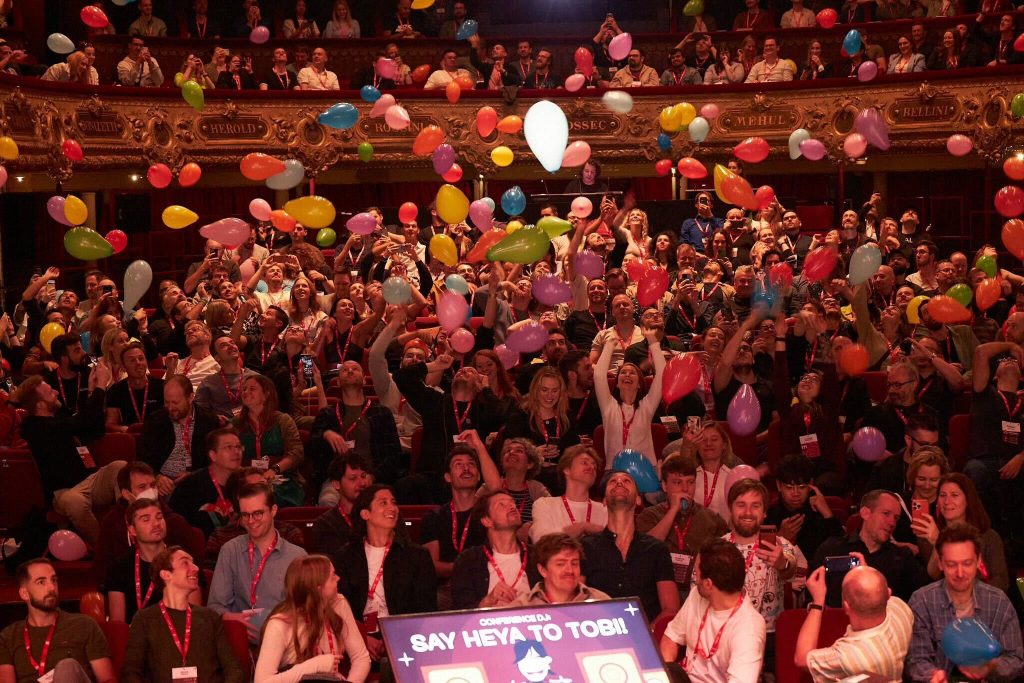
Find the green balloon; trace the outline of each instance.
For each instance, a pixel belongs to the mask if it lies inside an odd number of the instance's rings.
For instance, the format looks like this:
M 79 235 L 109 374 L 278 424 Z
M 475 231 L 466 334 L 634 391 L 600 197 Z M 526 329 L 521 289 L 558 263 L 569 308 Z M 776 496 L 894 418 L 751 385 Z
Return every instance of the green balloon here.
M 551 245 L 549 235 L 539 228 L 521 228 L 503 239 L 487 252 L 487 260 L 492 261 L 498 261 L 522 264 L 529 264 L 537 262 L 546 255 Z
M 317 232 L 316 239 L 317 245 L 324 248 L 331 247 L 336 242 L 337 236 L 335 230 L 331 228 L 322 228 Z
M 537 222 L 537 227 L 542 230 L 548 235 L 549 239 L 553 239 L 570 231 L 572 226 L 568 221 L 554 216 L 544 216 Z
M 1024 116 L 1024 91 L 1014 96 L 1011 102 L 1011 111 L 1014 116 L 1019 118 Z
M 978 258 L 975 264 L 975 268 L 982 270 L 990 278 L 995 277 L 997 272 L 997 266 L 995 258 L 991 256 L 986 255 Z
M 202 111 L 205 103 L 203 91 L 199 84 L 192 80 L 187 80 L 182 87 L 182 94 L 185 101 L 197 111 Z
M 692 16 L 690 17 L 701 15 L 704 11 L 704 5 L 703 0 L 689 0 L 684 7 L 683 12 L 685 16 Z
M 951 287 L 947 290 L 946 295 L 952 298 L 965 307 L 969 305 L 973 297 L 973 293 L 968 285 L 960 283 Z
M 72 256 L 81 260 L 97 260 L 112 256 L 114 252 L 113 246 L 97 232 L 89 228 L 83 227 L 74 227 L 66 232 L 64 236 L 64 245 L 67 252 Z
M 368 142 L 363 142 L 358 145 L 357 151 L 359 159 L 364 162 L 370 162 L 374 155 L 374 147 Z

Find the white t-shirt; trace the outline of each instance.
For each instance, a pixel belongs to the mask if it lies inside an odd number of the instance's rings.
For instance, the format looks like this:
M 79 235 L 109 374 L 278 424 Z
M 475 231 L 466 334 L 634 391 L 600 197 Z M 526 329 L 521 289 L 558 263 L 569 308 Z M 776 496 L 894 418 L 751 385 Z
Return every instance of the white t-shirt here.
M 193 391 L 197 390 L 204 379 L 209 376 L 220 372 L 220 364 L 214 359 L 212 355 L 208 355 L 199 361 L 193 361 L 190 356 L 180 359 L 173 374 L 183 374 L 189 379 L 193 386 Z
M 740 607 L 730 619 L 731 609 L 707 612 L 707 619 L 702 632 L 698 633 L 702 619 L 710 603 L 695 590 L 691 590 L 685 603 L 666 628 L 664 635 L 678 645 L 687 647 L 686 670 L 692 683 L 729 683 L 739 681 L 757 681 L 760 674 L 766 637 L 766 628 L 764 619 L 745 597 Z M 699 641 L 702 652 L 710 654 L 715 638 L 725 626 L 718 648 L 708 660 L 696 653 L 696 646 Z
M 730 519 L 730 513 L 727 501 L 726 483 L 731 470 L 728 466 L 721 465 L 716 479 L 716 475 L 705 471 L 701 465 L 697 467 L 695 492 L 694 499 L 726 520 Z M 707 503 L 707 492 L 710 488 L 714 490 L 709 503 Z M 705 487 L 705 478 L 708 483 Z
M 542 537 L 548 534 L 561 532 L 567 527 L 574 523 L 579 523 L 587 521 L 588 504 L 590 507 L 590 522 L 600 527 L 606 527 L 608 518 L 606 507 L 601 503 L 593 501 L 584 502 L 570 501 L 566 500 L 572 513 L 572 519 L 568 514 L 563 503 L 563 497 L 542 497 L 534 501 L 532 511 L 533 523 L 530 530 L 531 541 L 535 543 Z
M 372 587 L 384 560 L 386 547 L 376 547 L 364 542 L 365 553 L 367 558 L 368 574 L 368 590 Z M 363 615 L 375 613 L 380 617 L 388 615 L 384 585 L 383 572 L 371 599 L 368 599 L 364 609 Z
M 508 554 L 494 552 L 493 558 L 506 582 L 516 582 L 511 587 L 515 589 L 517 599 L 525 598 L 531 592 L 525 569 L 520 576 L 520 571 L 523 567 L 523 558 L 519 552 Z M 495 570 L 494 565 L 488 560 L 488 572 L 489 576 L 488 587 L 488 594 L 492 591 L 502 579 Z
M 339 90 L 340 86 L 338 78 L 334 72 L 325 69 L 323 72 L 319 72 L 311 66 L 306 66 L 297 73 L 299 85 L 304 89 L 315 90 Z
M 258 301 L 262 311 L 266 311 L 269 306 L 274 305 L 286 308 L 289 301 L 290 293 L 288 289 L 283 289 L 279 293 L 261 292 L 254 292 L 254 296 Z

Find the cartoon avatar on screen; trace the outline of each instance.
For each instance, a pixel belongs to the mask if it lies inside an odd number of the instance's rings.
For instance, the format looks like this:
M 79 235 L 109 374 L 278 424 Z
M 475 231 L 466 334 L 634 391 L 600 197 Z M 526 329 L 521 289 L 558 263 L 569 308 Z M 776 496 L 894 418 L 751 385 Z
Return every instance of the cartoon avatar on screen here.
M 527 682 L 532 683 L 540 683 L 546 680 L 551 672 L 550 667 L 552 658 L 548 656 L 544 647 L 539 641 L 531 640 L 515 642 L 514 648 L 516 665 Z

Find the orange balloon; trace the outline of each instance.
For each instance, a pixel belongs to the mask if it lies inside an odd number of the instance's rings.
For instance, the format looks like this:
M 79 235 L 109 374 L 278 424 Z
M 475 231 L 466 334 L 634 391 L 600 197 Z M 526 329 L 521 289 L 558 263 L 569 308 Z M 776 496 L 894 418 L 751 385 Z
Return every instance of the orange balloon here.
M 240 163 L 240 169 L 242 173 L 247 179 L 259 181 L 268 179 L 272 176 L 282 172 L 286 168 L 284 162 L 271 156 L 261 153 L 251 153 L 243 157 Z
M 999 278 L 987 278 L 979 283 L 975 290 L 974 298 L 977 306 L 981 311 L 986 311 L 996 304 L 999 300 L 1002 294 L 1001 284 Z M 930 304 L 927 311 L 931 312 L 931 306 Z
M 200 180 L 202 173 L 201 167 L 197 163 L 191 162 L 184 165 L 179 172 L 178 180 L 181 187 L 189 187 L 196 184 Z
M 497 114 L 494 108 L 489 106 L 485 106 L 478 111 L 476 119 L 476 125 L 478 132 L 481 137 L 488 137 L 495 129 L 497 125 Z
M 297 221 L 290 215 L 283 210 L 279 209 L 271 212 L 270 216 L 270 220 L 273 226 L 280 231 L 289 233 L 293 231 Z
M 420 131 L 415 140 L 413 146 L 413 153 L 421 156 L 430 154 L 445 140 L 445 134 L 437 125 L 430 125 L 425 127 Z
M 867 370 L 869 363 L 869 356 L 866 347 L 857 343 L 847 345 L 840 354 L 838 359 L 841 369 L 849 376 L 854 377 L 862 374 Z
M 446 97 L 451 104 L 457 103 L 460 99 L 462 90 L 457 82 L 453 80 L 445 88 Z
M 728 202 L 749 210 L 754 210 L 758 209 L 759 203 L 748 181 L 741 176 L 733 174 L 722 181 L 722 193 Z
M 455 84 L 456 82 L 462 90 L 467 90 L 474 89 L 476 84 L 471 77 L 464 75 L 458 75 L 454 80 Z
M 473 248 L 466 257 L 469 263 L 478 263 L 486 261 L 486 255 L 490 248 L 502 240 L 506 235 L 506 231 L 501 229 L 492 229 L 482 235 Z
M 105 600 L 103 594 L 98 592 L 86 592 L 80 599 L 80 613 L 90 617 L 100 623 L 106 622 L 106 611 Z
M 414 83 L 419 84 L 425 83 L 431 72 L 431 66 L 428 64 L 423 64 L 412 70 L 411 77 Z
M 678 172 L 683 176 L 689 179 L 699 179 L 707 177 L 708 173 L 706 167 L 699 161 L 692 157 L 684 157 L 679 160 L 678 165 Z
M 961 323 L 970 320 L 972 316 L 969 310 L 957 301 L 951 297 L 943 295 L 937 295 L 928 301 L 926 310 L 929 316 L 933 319 L 944 324 Z M 974 300 L 978 301 L 980 292 L 976 292 Z
M 1005 221 L 1002 229 L 1001 236 L 1004 245 L 1010 253 L 1020 259 L 1024 259 L 1024 220 L 1016 218 Z
M 1003 164 L 1003 169 L 1006 176 L 1013 180 L 1020 181 L 1024 180 L 1024 158 L 1017 155 L 1014 155 L 1007 158 Z
M 523 121 L 519 116 L 513 115 L 505 117 L 498 122 L 496 128 L 501 132 L 511 134 L 517 134 L 523 129 Z

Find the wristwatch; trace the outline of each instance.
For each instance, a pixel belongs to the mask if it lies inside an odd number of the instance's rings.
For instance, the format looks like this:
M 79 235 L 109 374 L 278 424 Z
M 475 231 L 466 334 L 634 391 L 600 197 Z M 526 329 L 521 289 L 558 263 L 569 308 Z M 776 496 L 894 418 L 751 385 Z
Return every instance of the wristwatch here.
M 809 612 L 813 610 L 817 610 L 818 611 L 823 612 L 824 606 L 820 604 L 814 603 L 809 603 L 807 606 L 807 611 Z

